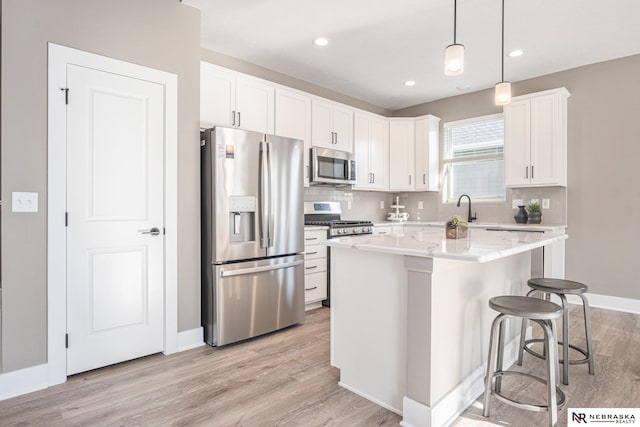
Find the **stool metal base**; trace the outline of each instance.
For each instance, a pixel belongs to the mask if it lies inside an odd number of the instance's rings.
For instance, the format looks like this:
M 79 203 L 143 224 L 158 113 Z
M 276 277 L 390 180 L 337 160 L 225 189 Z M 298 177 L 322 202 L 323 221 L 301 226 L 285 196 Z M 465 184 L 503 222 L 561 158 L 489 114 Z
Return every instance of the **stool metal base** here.
M 568 360 L 570 365 L 576 365 L 580 364 L 589 363 L 590 359 L 587 351 L 581 348 L 571 344 L 570 343 L 568 347 L 582 354 L 585 358 L 579 359 Z M 524 341 L 524 345 L 523 349 L 528 353 L 533 356 L 538 358 L 544 360 L 546 357 L 528 346 L 532 344 L 538 342 L 542 343 L 545 340 L 541 339 L 530 339 Z M 565 344 L 561 341 L 557 341 L 559 346 L 563 346 Z M 559 359 L 558 363 L 562 364 L 564 363 L 564 359 Z
M 532 411 L 549 411 L 549 405 L 537 405 L 512 399 L 504 395 L 501 391 L 491 390 L 491 394 L 499 400 L 505 403 L 521 409 Z M 514 371 L 498 371 L 494 373 L 494 377 L 512 375 L 517 375 L 527 377 L 542 384 L 547 385 L 547 381 L 539 377 L 526 373 Z M 560 388 L 556 385 L 557 407 L 559 410 L 564 404 L 566 399 L 564 394 Z

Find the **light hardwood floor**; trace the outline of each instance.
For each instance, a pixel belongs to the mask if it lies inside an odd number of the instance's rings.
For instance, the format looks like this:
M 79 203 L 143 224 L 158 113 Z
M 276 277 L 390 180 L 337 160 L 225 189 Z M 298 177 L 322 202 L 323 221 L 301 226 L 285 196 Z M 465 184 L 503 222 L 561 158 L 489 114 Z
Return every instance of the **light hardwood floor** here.
M 219 349 L 206 346 L 169 356 L 156 355 L 73 376 L 65 384 L 0 402 L 0 426 L 24 425 L 47 426 L 88 425 L 159 426 L 163 425 L 252 426 L 355 426 L 397 425 L 402 418 L 338 386 L 338 370 L 329 366 L 329 309 L 319 309 L 308 313 L 304 324 L 257 339 Z M 570 386 L 563 386 L 568 402 L 559 415 L 560 425 L 566 425 L 566 407 L 640 407 L 640 316 L 597 309 L 592 310 L 594 344 L 596 349 L 596 377 L 588 375 L 586 365 L 570 366 Z M 454 422 L 454 426 L 508 425 L 521 427 L 547 425 L 547 414 L 522 411 L 493 401 L 491 419 L 482 418 L 481 397 Z M 543 362 L 525 355 L 524 370 L 542 376 Z M 571 336 L 581 345 L 581 324 L 576 313 L 572 313 Z M 512 387 L 517 394 L 543 393 L 521 383 L 508 384 L 505 380 L 505 388 Z

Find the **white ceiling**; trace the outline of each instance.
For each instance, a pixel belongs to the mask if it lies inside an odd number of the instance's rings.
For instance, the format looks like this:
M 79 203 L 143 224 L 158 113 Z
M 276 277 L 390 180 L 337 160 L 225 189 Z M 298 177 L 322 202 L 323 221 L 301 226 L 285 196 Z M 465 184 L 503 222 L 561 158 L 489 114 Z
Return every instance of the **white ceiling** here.
M 183 3 L 202 10 L 202 46 L 321 86 L 390 110 L 397 109 L 491 87 L 500 80 L 500 8 L 501 0 L 458 0 L 458 43 L 465 44 L 465 72 L 459 76 L 445 76 L 443 72 L 444 48 L 453 42 L 453 0 L 183 0 Z M 519 47 L 525 54 L 518 58 L 505 57 L 505 80 L 517 81 L 597 62 L 640 53 L 640 0 L 505 0 L 505 53 Z M 322 48 L 313 45 L 312 40 L 320 35 L 330 39 L 330 44 Z M 415 87 L 406 87 L 402 84 L 409 79 L 417 81 Z M 468 87 L 463 92 L 456 87 Z

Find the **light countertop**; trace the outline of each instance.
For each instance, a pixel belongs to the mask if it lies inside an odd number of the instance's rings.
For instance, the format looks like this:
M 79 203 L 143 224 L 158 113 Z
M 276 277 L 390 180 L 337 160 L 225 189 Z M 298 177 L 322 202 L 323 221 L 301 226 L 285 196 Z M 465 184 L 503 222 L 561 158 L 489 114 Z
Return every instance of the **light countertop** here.
M 500 230 L 537 231 L 542 232 L 560 232 L 568 226 L 559 224 L 558 225 L 548 224 L 528 224 L 506 223 L 478 222 L 472 222 L 467 225 L 470 228 L 495 229 Z M 397 221 L 383 221 L 374 223 L 374 226 L 399 225 L 440 227 L 444 227 L 446 221 L 405 221 L 401 222 Z
M 304 229 L 306 231 L 313 231 L 322 230 L 326 230 L 329 228 L 326 226 L 305 226 Z
M 351 248 L 360 250 L 410 256 L 440 258 L 478 262 L 485 262 L 524 252 L 568 238 L 567 234 L 559 233 L 545 233 L 490 231 L 480 228 L 472 228 L 468 230 L 468 237 L 463 239 L 446 239 L 444 226 L 431 228 L 423 231 L 386 235 L 372 235 L 336 238 L 326 241 L 327 245 L 333 247 Z

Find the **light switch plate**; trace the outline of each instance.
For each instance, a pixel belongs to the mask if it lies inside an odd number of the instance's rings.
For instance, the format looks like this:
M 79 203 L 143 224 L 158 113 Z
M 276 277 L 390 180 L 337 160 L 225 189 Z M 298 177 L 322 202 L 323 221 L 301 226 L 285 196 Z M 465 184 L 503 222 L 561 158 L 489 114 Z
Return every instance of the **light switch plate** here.
M 418 209 L 422 209 L 424 208 L 424 204 L 423 201 L 418 201 Z
M 12 212 L 21 213 L 33 213 L 38 212 L 38 193 L 30 192 L 12 192 Z
M 550 199 L 542 199 L 542 208 L 545 209 L 550 209 Z
M 347 201 L 347 209 L 350 210 L 352 209 L 352 203 L 349 199 L 349 201 Z
M 384 209 L 384 201 L 380 201 L 380 209 Z
M 517 209 L 519 205 L 520 206 L 524 205 L 523 200 L 524 199 L 512 199 L 512 208 L 515 209 Z

